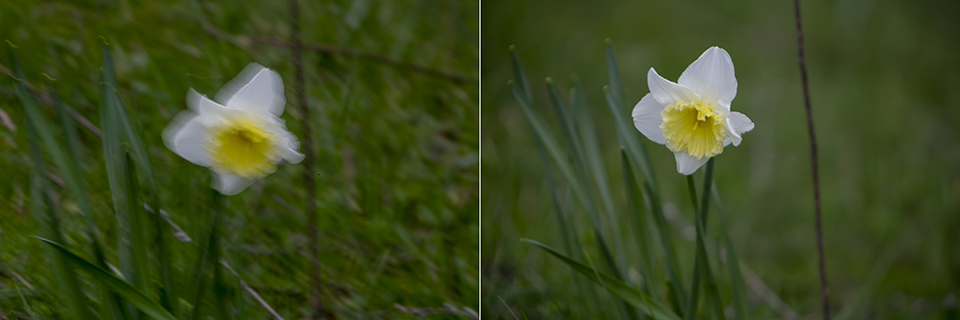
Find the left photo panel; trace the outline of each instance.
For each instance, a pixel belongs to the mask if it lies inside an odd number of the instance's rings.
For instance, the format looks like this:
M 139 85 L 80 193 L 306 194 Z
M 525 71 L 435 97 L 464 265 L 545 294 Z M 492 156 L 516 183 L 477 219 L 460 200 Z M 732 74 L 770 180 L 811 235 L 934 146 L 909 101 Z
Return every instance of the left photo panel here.
M 479 319 L 479 1 L 436 2 L 405 0 L 161 1 L 83 0 L 79 1 L 11 1 L 0 5 L 0 174 L 0 319 Z

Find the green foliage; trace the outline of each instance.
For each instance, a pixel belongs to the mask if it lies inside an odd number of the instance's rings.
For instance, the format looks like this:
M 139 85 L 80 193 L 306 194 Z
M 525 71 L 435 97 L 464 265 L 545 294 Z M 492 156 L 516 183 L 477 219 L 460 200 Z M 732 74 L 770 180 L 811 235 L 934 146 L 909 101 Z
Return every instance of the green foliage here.
M 218 261 L 229 261 L 242 279 L 286 319 L 308 316 L 310 260 L 305 242 L 306 220 L 299 211 L 307 201 L 316 201 L 320 210 L 321 276 L 324 283 L 323 305 L 340 318 L 407 318 L 412 316 L 395 307 L 439 308 L 445 304 L 478 309 L 478 173 L 477 4 L 472 2 L 432 3 L 402 0 L 359 4 L 354 1 L 301 2 L 306 90 L 312 119 L 304 119 L 290 107 L 284 115 L 288 127 L 301 138 L 300 120 L 312 121 L 317 150 L 317 194 L 307 194 L 300 185 L 300 166 L 284 166 L 240 195 L 223 200 L 219 237 L 210 242 L 213 206 L 205 200 L 211 179 L 207 169 L 190 164 L 165 148 L 160 133 L 175 115 L 186 108 L 183 98 L 190 87 L 210 96 L 251 61 L 280 71 L 292 98 L 292 68 L 287 47 L 273 43 L 289 41 L 288 8 L 285 1 L 167 3 L 163 1 L 27 2 L 8 2 L 0 12 L 0 35 L 22 52 L 27 94 L 39 99 L 35 117 L 58 117 L 60 126 L 49 126 L 38 141 L 54 168 L 41 180 L 58 182 L 47 187 L 61 213 L 61 240 L 50 238 L 82 256 L 90 256 L 92 266 L 117 273 L 147 300 L 133 301 L 89 272 L 77 275 L 83 300 L 99 318 L 136 319 L 139 313 L 158 318 L 140 304 L 146 301 L 179 318 L 212 316 L 218 318 L 263 318 L 270 314 L 236 282 L 222 276 Z M 37 170 L 20 170 L 39 158 L 28 155 L 25 114 L 18 106 L 23 98 L 0 85 L 0 109 L 16 126 L 0 126 L 0 169 L 10 182 L 0 185 L 0 221 L 4 221 L 0 246 L 0 275 L 15 272 L 37 287 L 27 298 L 40 318 L 66 318 L 66 302 L 52 273 L 43 268 L 49 258 L 33 253 L 50 247 L 28 236 L 39 234 L 40 222 L 23 214 L 32 192 L 29 175 Z M 0 297 L 0 310 L 23 309 L 20 301 Z M 37 86 L 41 71 L 56 80 L 47 89 Z M 0 277 L 0 289 L 18 279 Z
M 11 51 L 11 56 L 14 68 L 14 90 L 20 100 L 27 118 L 25 127 L 28 133 L 32 165 L 30 169 L 30 190 L 31 210 L 36 220 L 41 222 L 43 230 L 42 234 L 58 240 L 62 240 L 61 229 L 61 214 L 50 194 L 46 174 L 44 159 L 41 154 L 41 143 L 46 146 L 58 163 L 64 164 L 67 160 L 59 147 L 54 141 L 49 126 L 40 114 L 32 98 L 25 87 L 25 79 L 23 71 L 16 53 Z M 52 268 L 59 284 L 59 289 L 63 294 L 62 299 L 66 300 L 69 317 L 77 319 L 90 319 L 89 312 L 84 305 L 79 281 L 72 266 L 65 260 L 65 256 L 57 252 L 49 251 L 48 257 L 52 262 Z M 32 317 L 36 317 L 33 312 L 28 310 Z
M 656 186 L 646 158 L 646 153 L 636 136 L 637 132 L 629 129 L 625 118 L 619 115 L 621 100 L 617 91 L 608 88 L 620 88 L 618 67 L 609 41 L 607 41 L 608 74 L 613 85 L 605 88 L 608 105 L 616 117 L 619 140 L 631 146 L 632 153 L 642 159 L 634 162 L 627 152 L 627 147 L 621 146 L 621 158 L 628 210 L 637 245 L 641 250 L 639 286 L 646 292 L 641 299 L 631 295 L 641 292 L 624 281 L 629 275 L 618 271 L 627 269 L 623 244 L 614 241 L 618 260 L 614 259 L 604 241 L 596 193 L 610 192 L 610 186 L 599 187 L 606 184 L 605 171 L 585 154 L 584 145 L 597 143 L 586 139 L 597 136 L 593 133 L 578 133 L 577 129 L 590 130 L 593 126 L 576 123 L 590 121 L 589 117 L 572 117 L 551 78 L 546 78 L 547 91 L 567 147 L 566 152 L 556 145 L 555 138 L 534 109 L 525 85 L 521 86 L 512 81 L 508 83 L 513 93 L 514 98 L 534 132 L 541 157 L 543 146 L 547 145 L 555 163 L 575 193 L 580 207 L 590 218 L 606 268 L 619 278 L 610 278 L 618 284 L 612 288 L 607 286 L 586 253 L 587 265 L 552 249 L 548 251 L 593 280 L 606 290 L 623 300 L 618 317 L 636 318 L 636 311 L 654 317 L 683 315 L 686 320 L 699 317 L 699 295 L 702 289 L 706 296 L 714 319 L 725 319 L 719 290 L 710 267 L 705 245 L 706 215 L 712 183 L 713 159 L 707 164 L 704 193 L 700 207 L 696 203 L 697 198 L 692 176 L 687 177 L 690 194 L 696 213 L 696 245 L 690 298 L 686 296 L 675 260 L 677 255 L 669 239 L 670 230 L 666 225 Z M 670 277 L 665 294 L 674 311 L 664 308 L 651 295 L 659 297 L 657 270 L 652 267 L 657 253 L 646 238 L 650 231 L 658 234 L 662 244 L 662 251 Z M 563 211 L 578 212 L 572 207 L 565 211 L 559 204 L 552 179 L 547 178 L 547 186 L 551 191 L 565 244 L 569 253 L 573 243 L 579 242 L 578 234 L 571 235 L 566 228 L 567 222 Z M 643 173 L 644 197 L 650 200 L 649 212 L 653 213 L 656 228 L 650 228 L 635 198 L 637 190 L 633 168 L 636 164 Z M 526 84 L 526 75 L 515 47 L 511 45 L 510 49 L 515 78 Z M 619 221 L 617 210 L 612 204 L 612 196 L 608 194 L 600 197 L 606 205 L 605 216 L 610 221 Z M 614 239 L 622 239 L 615 224 L 611 233 Z M 578 105 L 582 103 L 573 89 L 571 100 Z M 592 313 L 598 302 L 587 300 L 588 306 Z M 540 159 L 549 178 L 551 173 L 545 160 Z M 623 290 L 632 292 L 626 298 Z
M 52 246 L 58 251 L 69 259 L 71 263 L 79 268 L 92 274 L 93 278 L 102 283 L 121 296 L 123 300 L 133 305 L 139 310 L 152 317 L 159 320 L 176 320 L 172 314 L 150 298 L 143 292 L 128 283 L 128 280 L 121 279 L 113 275 L 78 256 L 62 245 L 50 240 L 41 238 L 39 239 Z
M 679 320 L 680 318 L 666 307 L 662 305 L 643 293 L 627 284 L 607 274 L 597 271 L 593 268 L 582 264 L 574 260 L 550 247 L 538 242 L 527 239 L 521 240 L 541 248 L 556 257 L 579 273 L 603 287 L 609 292 L 613 294 L 654 318 L 660 320 Z
M 546 175 L 565 177 L 560 164 L 550 163 L 549 173 L 534 153 L 538 141 L 511 87 L 503 85 L 511 79 L 520 84 L 506 48 L 513 45 L 523 58 L 526 75 L 532 80 L 552 77 L 557 88 L 578 87 L 595 128 L 597 145 L 616 208 L 628 211 L 630 195 L 649 222 L 655 255 L 637 244 L 633 221 L 622 210 L 616 222 L 601 212 L 601 227 L 606 243 L 623 242 L 630 285 L 644 291 L 641 258 L 652 257 L 662 279 L 654 284 L 663 303 L 677 301 L 674 287 L 688 292 L 694 263 L 694 205 L 690 204 L 686 182 L 676 171 L 673 155 L 666 148 L 641 140 L 628 115 L 647 91 L 646 73 L 651 67 L 672 80 L 708 46 L 721 46 L 731 53 L 740 87 L 732 108 L 748 115 L 757 124 L 739 146 L 725 149 L 715 167 L 716 188 L 723 194 L 723 217 L 711 216 L 704 240 L 725 312 L 754 319 L 779 318 L 795 313 L 807 319 L 820 313 L 808 143 L 798 68 L 792 3 L 763 1 L 720 2 L 700 0 L 668 1 L 484 1 L 482 85 L 484 230 L 482 242 L 484 316 L 510 319 L 497 297 L 533 318 L 615 318 L 615 309 L 603 304 L 603 317 L 591 313 L 596 307 L 574 283 L 584 277 L 541 249 L 516 243 L 518 238 L 531 238 L 560 249 L 565 236 L 558 232 L 552 196 L 559 189 L 560 202 L 578 201 L 574 194 L 564 195 L 569 180 L 554 179 L 555 188 L 545 186 Z M 952 21 L 956 3 L 939 1 L 911 4 L 886 1 L 846 1 L 802 0 L 813 109 L 819 141 L 826 265 L 834 314 L 852 318 L 903 319 L 938 319 L 953 316 L 960 287 L 956 246 L 960 207 L 960 146 L 957 142 L 960 98 L 952 88 L 960 87 L 960 31 Z M 603 266 L 590 215 L 578 211 L 567 214 L 566 224 L 579 227 L 585 253 Z M 621 145 L 636 176 L 634 193 L 630 193 L 617 163 Z M 554 120 L 555 112 L 544 103 L 535 108 L 545 127 L 561 137 L 562 123 Z M 533 81 L 528 100 L 547 102 L 551 92 Z M 619 75 L 612 73 L 603 38 L 611 38 Z M 651 174 L 644 171 L 641 157 L 630 145 L 645 147 Z M 753 287 L 759 282 L 771 290 L 760 296 Z M 640 143 L 631 144 L 621 132 L 631 132 Z M 704 319 L 715 313 L 701 302 Z M 588 259 L 567 254 L 587 266 Z M 893 261 L 889 268 L 881 266 L 887 257 Z M 672 281 L 671 271 L 685 279 Z M 622 239 L 611 236 L 618 227 Z M 615 299 L 601 297 L 599 305 Z M 619 86 L 610 78 L 622 78 Z M 664 256 L 675 251 L 675 259 Z

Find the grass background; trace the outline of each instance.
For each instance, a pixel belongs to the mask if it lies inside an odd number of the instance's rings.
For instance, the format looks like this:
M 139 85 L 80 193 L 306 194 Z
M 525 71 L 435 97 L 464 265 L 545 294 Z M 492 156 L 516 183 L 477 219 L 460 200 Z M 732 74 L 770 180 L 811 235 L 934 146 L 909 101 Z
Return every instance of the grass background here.
M 263 298 L 288 319 L 308 316 L 310 291 L 305 218 L 299 211 L 311 197 L 318 202 L 324 305 L 342 319 L 387 319 L 416 317 L 397 309 L 394 304 L 413 308 L 478 307 L 479 171 L 477 1 L 359 1 L 300 1 L 307 94 L 317 152 L 317 195 L 307 195 L 301 185 L 303 167 L 282 164 L 277 172 L 228 200 L 222 243 L 225 258 Z M 190 87 L 210 96 L 252 61 L 277 70 L 285 80 L 288 108 L 283 116 L 289 129 L 302 139 L 301 116 L 294 109 L 292 51 L 277 42 L 290 39 L 288 7 L 286 1 L 97 1 L 16 1 L 0 3 L 0 36 L 16 46 L 28 81 L 46 91 L 44 72 L 55 80 L 65 102 L 98 126 L 100 45 L 107 41 L 114 56 L 121 94 L 142 130 L 159 186 L 161 203 L 173 220 L 197 241 L 211 217 L 206 207 L 211 179 L 208 170 L 181 159 L 164 147 L 160 133 L 174 115 L 186 109 L 185 94 Z M 29 213 L 28 145 L 20 104 L 8 80 L 0 82 L 0 109 L 9 118 L 0 129 L 0 309 L 8 318 L 25 312 L 13 286 L 21 287 L 34 311 L 43 317 L 64 318 L 63 302 L 44 255 L 37 254 L 44 245 L 32 237 L 41 226 Z M 116 231 L 99 137 L 81 127 L 82 170 L 109 263 L 116 265 Z M 76 204 L 64 188 L 51 183 L 62 211 L 66 244 L 89 255 L 91 249 Z M 184 287 L 194 247 L 168 237 L 176 286 Z M 268 313 L 236 285 L 234 276 L 226 275 L 232 281 L 238 318 L 268 318 Z M 83 278 L 88 299 L 95 299 L 90 278 Z M 51 106 L 40 104 L 49 121 L 57 121 Z M 4 52 L 0 64 L 11 70 L 9 56 Z
M 518 241 L 526 237 L 560 248 L 560 234 L 531 131 L 509 91 L 507 81 L 513 78 L 507 47 L 514 44 L 525 63 L 540 113 L 559 131 L 542 79 L 551 75 L 565 96 L 571 86 L 574 73 L 584 85 L 618 207 L 624 207 L 617 138 L 601 87 L 607 83 L 603 39 L 611 37 L 619 62 L 627 101 L 632 105 L 648 92 L 645 75 L 650 66 L 672 81 L 709 46 L 721 46 L 732 55 L 740 87 L 732 108 L 749 116 L 757 124 L 739 147 L 729 147 L 717 158 L 715 180 L 724 203 L 727 224 L 740 258 L 772 292 L 803 318 L 819 319 L 820 307 L 808 141 L 798 66 L 792 1 L 589 1 L 555 0 L 512 1 L 490 0 L 482 4 L 481 70 L 483 139 L 481 160 L 483 173 L 482 296 L 484 315 L 496 319 L 512 319 L 500 298 L 515 311 L 533 319 L 592 318 L 574 281 L 579 275 L 541 250 Z M 954 1 L 811 0 L 802 2 L 813 111 L 818 135 L 827 270 L 834 313 L 847 312 L 855 319 L 948 318 L 956 313 L 960 288 L 960 200 L 960 25 L 955 18 L 960 8 Z M 668 212 L 672 214 L 684 274 L 693 267 L 692 213 L 683 176 L 677 174 L 672 154 L 665 148 L 645 140 Z M 624 221 L 604 221 L 607 240 L 625 242 L 629 262 L 641 254 L 625 228 L 621 239 L 612 239 L 612 228 L 623 227 Z M 586 214 L 579 212 L 575 217 L 581 237 L 593 257 L 599 257 Z M 781 316 L 749 290 L 753 318 L 777 318 Z M 710 238 L 719 235 L 715 222 L 711 222 Z

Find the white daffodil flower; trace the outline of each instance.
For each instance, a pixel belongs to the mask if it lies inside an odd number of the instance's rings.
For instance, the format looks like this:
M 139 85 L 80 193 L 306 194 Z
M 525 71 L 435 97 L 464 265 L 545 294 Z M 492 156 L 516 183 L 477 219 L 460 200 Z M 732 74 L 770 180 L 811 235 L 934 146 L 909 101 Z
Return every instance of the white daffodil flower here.
M 742 134 L 754 129 L 754 123 L 744 114 L 731 111 L 731 103 L 736 96 L 738 83 L 735 77 L 734 66 L 728 52 L 718 47 L 712 47 L 707 50 L 683 72 L 676 84 L 662 77 L 652 68 L 648 72 L 647 79 L 650 92 L 641 99 L 632 111 L 635 127 L 651 141 L 664 145 L 675 154 L 678 172 L 684 175 L 690 175 L 711 158 L 721 153 L 724 147 L 732 143 L 735 147 L 740 144 Z
M 219 103 L 190 89 L 187 96 L 188 110 L 183 111 L 168 125 L 163 134 L 164 141 L 169 149 L 192 163 L 210 168 L 214 178 L 213 188 L 225 195 L 239 194 L 255 181 L 274 172 L 278 163 L 284 160 L 294 164 L 303 160 L 305 155 L 297 151 L 299 147 L 298 139 L 286 129 L 285 121 L 278 117 L 283 113 L 285 105 L 284 88 L 280 74 L 253 62 L 220 90 L 215 97 Z

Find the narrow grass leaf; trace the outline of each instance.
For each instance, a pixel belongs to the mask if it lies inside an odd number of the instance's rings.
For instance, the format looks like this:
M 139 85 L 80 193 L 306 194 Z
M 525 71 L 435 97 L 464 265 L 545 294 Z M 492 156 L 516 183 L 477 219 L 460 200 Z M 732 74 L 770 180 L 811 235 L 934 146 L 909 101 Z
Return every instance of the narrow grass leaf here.
M 132 119 L 127 107 L 120 95 L 112 58 L 108 47 L 103 45 L 103 81 L 105 90 L 100 93 L 110 97 L 103 97 L 107 102 L 108 111 L 112 113 L 110 117 L 113 132 L 116 136 L 114 142 L 118 142 L 122 145 L 121 149 L 128 149 L 136 161 L 131 161 L 139 169 L 146 182 L 147 189 L 145 194 L 152 207 L 160 209 L 158 189 L 148 154 L 147 147 L 142 138 L 136 122 Z M 149 215 L 149 221 L 153 226 L 153 247 L 156 247 L 162 288 L 160 292 L 161 304 L 168 310 L 173 311 L 173 307 L 170 302 L 174 297 L 170 269 L 170 261 L 165 244 L 166 226 L 161 220 L 158 210 L 153 214 Z M 144 213 L 139 203 L 139 190 L 127 198 L 128 212 L 132 218 L 131 222 L 132 232 L 135 258 L 137 266 L 141 273 L 149 271 L 149 263 L 145 258 L 150 249 L 144 237 L 148 234 L 148 227 L 143 219 Z M 141 278 L 143 282 L 141 286 L 145 291 L 147 286 L 145 273 Z M 127 165 L 120 169 L 130 170 L 133 174 L 132 165 Z M 138 179 L 134 178 L 130 183 L 139 184 Z M 138 197 L 136 201 L 130 200 L 134 197 Z
M 516 51 L 515 46 L 511 45 L 509 48 L 511 55 L 511 59 L 513 67 L 515 82 L 517 80 L 521 95 L 518 97 L 523 99 L 528 105 L 533 103 L 532 93 L 528 78 L 525 73 L 524 69 L 522 67 L 522 63 L 520 58 Z
M 587 279 L 577 277 L 579 283 L 586 288 L 585 295 L 589 296 L 588 304 L 590 304 L 589 308 L 593 314 L 598 314 L 597 309 L 602 310 L 601 301 L 610 299 L 601 298 L 601 294 L 605 294 L 605 292 L 597 292 L 595 287 L 589 283 Z M 571 223 L 569 225 L 573 243 L 571 254 L 576 260 L 583 252 L 583 247 L 578 236 L 579 234 L 576 223 Z M 565 189 L 566 206 L 567 210 L 570 213 L 571 221 L 575 221 L 572 219 L 574 210 L 573 198 L 571 195 L 571 189 L 568 185 Z M 596 271 L 595 266 L 591 263 L 591 267 Z
M 588 213 L 597 217 L 591 217 L 599 225 L 599 211 L 597 205 L 596 194 L 593 190 L 589 172 L 584 157 L 583 147 L 579 138 L 574 121 L 560 93 L 551 78 L 547 78 L 546 84 L 549 98 L 561 125 L 561 130 L 568 146 L 568 150 L 572 150 L 569 157 L 573 163 L 575 172 L 582 178 L 577 180 L 582 184 L 579 189 L 584 191 L 590 199 L 590 203 L 595 209 L 588 209 Z M 613 233 L 613 243 L 616 261 L 608 261 L 614 271 L 619 270 L 618 279 L 626 279 L 625 268 L 626 262 L 619 229 L 619 224 L 612 224 L 611 228 Z M 616 210 L 612 206 L 606 207 L 609 221 L 619 221 Z
M 211 189 L 210 193 L 211 195 L 209 208 L 212 208 L 212 216 L 209 224 L 210 227 L 203 244 L 199 247 L 199 251 L 191 269 L 192 282 L 188 282 L 193 285 L 188 301 L 192 304 L 193 309 L 189 319 L 195 320 L 200 319 L 200 311 L 204 279 L 204 273 L 208 265 L 214 263 L 210 256 L 216 254 L 214 251 L 217 246 L 217 237 L 222 206 L 223 199 L 220 193 Z
M 659 295 L 655 286 L 663 280 L 656 273 L 653 262 L 654 251 L 648 231 L 650 229 L 645 222 L 642 211 L 637 203 L 637 189 L 633 172 L 625 148 L 620 148 L 621 163 L 628 209 L 627 212 L 634 227 L 634 232 L 635 240 L 640 250 L 640 273 L 643 279 L 643 291 L 654 299 L 659 299 Z
M 568 141 L 575 152 L 572 156 L 574 164 L 570 163 L 570 158 L 559 146 L 554 136 L 547 127 L 543 120 L 532 108 L 532 96 L 529 91 L 528 84 L 519 86 L 514 81 L 509 82 L 511 90 L 522 112 L 532 127 L 535 137 L 541 141 L 556 165 L 567 181 L 578 201 L 589 215 L 605 263 L 609 270 L 621 280 L 625 277 L 614 258 L 604 238 L 597 205 L 586 175 L 586 170 L 576 151 L 579 150 L 578 143 L 573 132 L 573 126 L 565 118 L 566 111 L 564 109 L 561 120 L 564 124 L 565 132 Z M 517 79 L 522 82 L 526 82 L 526 76 L 518 55 L 511 46 L 513 65 Z M 562 100 L 554 86 L 551 95 L 551 100 L 563 110 Z M 626 303 L 622 303 L 623 311 L 632 319 L 635 315 Z M 548 90 L 552 85 L 548 83 Z
M 711 192 L 714 199 L 714 206 L 716 207 L 718 219 L 721 227 L 721 234 L 725 250 L 725 256 L 731 289 L 731 294 L 736 318 L 745 320 L 749 319 L 745 288 L 745 283 L 742 278 L 738 256 L 732 241 L 729 235 L 723 213 L 723 209 L 720 200 L 720 196 L 715 185 Z
M 129 219 L 134 260 L 137 273 L 137 285 L 139 289 L 145 292 L 149 292 L 150 288 L 149 284 L 150 273 L 148 256 L 147 254 L 150 250 L 147 244 L 146 237 L 148 231 L 144 225 L 145 210 L 141 203 L 139 183 L 137 179 L 138 175 L 136 171 L 133 167 L 133 161 L 130 153 L 125 153 L 124 158 L 126 164 L 122 167 L 128 171 L 124 175 L 126 178 L 126 184 L 124 190 L 127 191 L 126 198 L 126 203 L 127 207 L 126 211 L 129 215 Z
M 554 136 L 547 127 L 543 120 L 532 108 L 525 95 L 516 84 L 510 82 L 511 90 L 522 112 L 528 121 L 537 137 L 542 141 L 545 148 L 572 189 L 579 202 L 590 216 L 600 249 L 610 270 L 619 277 L 621 274 L 604 239 L 596 206 L 593 199 L 583 187 L 581 176 L 577 174 L 569 162 L 567 156 L 559 146 Z M 514 62 L 514 68 L 522 70 L 518 57 Z
M 614 102 L 618 105 L 624 105 L 624 93 L 617 61 L 612 49 L 612 40 L 608 38 L 604 40 L 606 51 L 606 59 L 608 74 L 608 79 L 610 90 L 613 94 Z
M 666 221 L 660 199 L 658 186 L 650 166 L 647 154 L 635 128 L 625 114 L 630 114 L 630 109 L 624 109 L 622 87 L 618 67 L 611 43 L 606 44 L 607 65 L 610 84 L 605 91 L 605 95 L 608 106 L 614 117 L 618 139 L 628 152 L 631 163 L 639 168 L 639 172 L 643 178 L 641 193 L 648 201 L 648 207 L 652 213 L 655 228 L 651 228 L 659 240 L 665 259 L 665 265 L 672 290 L 673 298 L 681 305 L 685 304 L 687 298 L 673 240 L 671 236 L 672 230 Z
M 579 202 L 585 209 L 589 215 L 602 252 L 609 267 L 619 276 L 620 274 L 604 238 L 600 226 L 600 221 L 596 211 L 596 207 L 592 199 L 583 188 L 580 177 L 574 171 L 563 152 L 541 118 L 532 109 L 524 100 L 516 85 L 510 84 L 518 104 L 533 129 L 536 136 L 542 141 L 545 148 L 562 174 L 567 180 Z
M 176 319 L 172 314 L 157 303 L 149 298 L 146 294 L 110 273 L 98 267 L 77 255 L 59 243 L 43 238 L 37 238 L 55 248 L 65 256 L 75 265 L 91 274 L 96 279 L 121 296 L 123 300 L 133 305 L 138 309 L 151 317 L 160 320 L 174 320 Z
M 889 273 L 902 249 L 895 246 L 901 246 L 905 243 L 903 233 L 899 238 L 889 242 L 879 250 L 880 254 L 867 276 L 865 283 L 860 289 L 855 298 L 842 309 L 833 319 L 838 320 L 846 320 L 854 318 L 854 316 L 868 312 L 863 309 L 868 308 L 868 301 L 876 292 L 878 288 Z M 945 319 L 951 319 L 946 316 Z
M 640 168 L 640 172 L 651 189 L 651 192 L 658 191 L 656 182 L 645 150 L 638 135 L 639 134 L 632 124 L 632 120 L 624 116 L 632 114 L 630 108 L 624 101 L 620 73 L 612 47 L 609 41 L 606 45 L 606 52 L 609 84 L 605 91 L 606 98 L 612 114 L 614 115 L 615 124 L 621 144 L 625 146 L 630 153 L 632 160 L 636 161 Z
M 518 316 L 517 316 L 509 305 L 499 296 L 497 296 L 498 298 L 501 302 L 507 309 L 508 311 L 515 320 L 520 320 Z
M 141 266 L 139 262 L 146 260 L 137 258 L 141 254 L 147 254 L 142 246 L 142 242 L 133 240 L 135 234 L 139 237 L 143 237 L 142 230 L 133 230 L 135 214 L 130 208 L 138 203 L 133 203 L 133 192 L 128 189 L 130 184 L 128 175 L 135 170 L 130 170 L 126 152 L 124 130 L 120 112 L 117 91 L 117 84 L 109 49 L 105 44 L 103 50 L 103 65 L 101 70 L 100 95 L 100 107 L 103 151 L 109 187 L 117 222 L 117 250 L 121 270 L 126 281 L 146 291 L 146 282 L 141 276 L 145 278 L 149 274 L 141 274 Z M 137 320 L 141 318 L 140 313 L 134 305 L 126 302 L 124 312 L 129 320 Z
M 666 320 L 679 320 L 680 317 L 648 296 L 620 280 L 604 273 L 595 271 L 594 269 L 581 263 L 554 249 L 539 242 L 528 239 L 520 239 L 522 241 L 538 247 L 546 251 L 592 281 L 602 286 L 612 294 L 622 299 L 655 319 Z
M 31 307 L 20 290 L 18 285 L 15 284 L 16 291 L 20 298 L 28 315 L 31 320 L 40 320 L 40 319 L 33 311 Z
M 54 152 L 53 157 L 65 162 L 64 156 L 52 136 L 49 125 L 43 117 L 23 83 L 25 78 L 16 53 L 11 50 L 11 56 L 14 66 L 14 90 L 20 101 L 26 115 L 26 125 L 30 147 L 30 155 L 32 166 L 30 173 L 32 211 L 36 218 L 44 223 L 44 229 L 46 236 L 62 241 L 60 214 L 56 203 L 52 200 L 47 182 L 47 175 L 41 152 L 41 144 L 46 145 L 47 149 Z M 83 299 L 79 281 L 74 270 L 65 260 L 63 256 L 54 251 L 50 251 L 50 262 L 53 263 L 54 274 L 64 295 L 71 318 L 78 319 L 92 319 Z
M 614 202 L 602 156 L 592 118 L 591 111 L 587 106 L 585 92 L 578 80 L 574 80 L 574 86 L 571 90 L 570 99 L 571 118 L 575 120 L 575 128 L 581 142 L 583 155 L 581 160 L 586 164 L 590 176 L 594 182 L 605 210 L 610 213 L 610 221 L 619 221 L 617 215 L 619 211 Z M 619 235 L 620 230 L 614 226 L 614 237 L 618 243 L 622 240 Z M 618 250 L 622 257 L 624 253 L 622 245 Z M 626 261 L 620 261 L 622 265 L 627 266 Z
M 562 238 L 566 252 L 572 256 L 576 257 L 580 249 L 579 243 L 576 238 L 576 233 L 574 228 L 567 219 L 572 216 L 572 205 L 569 213 L 565 214 L 557 189 L 549 164 L 544 154 L 542 142 L 536 138 L 538 155 L 543 168 L 547 186 L 551 196 L 561 233 Z M 587 306 L 592 315 L 596 313 L 596 307 L 599 303 L 593 286 L 583 282 L 583 279 L 578 278 L 577 284 L 580 289 L 588 298 Z
M 110 89 L 106 94 L 111 95 L 113 118 L 117 127 L 118 132 L 121 136 L 119 141 L 131 151 L 135 163 L 146 183 L 147 188 L 145 194 L 152 208 L 162 208 L 159 202 L 159 192 L 150 161 L 147 147 L 143 140 L 137 122 L 132 119 L 129 110 L 120 95 L 112 58 L 108 46 L 103 46 L 104 80 Z M 169 310 L 173 310 L 170 300 L 174 298 L 170 269 L 170 260 L 168 256 L 165 239 L 167 232 L 167 227 L 161 220 L 158 211 L 149 215 L 154 234 L 153 245 L 156 249 L 162 288 L 160 292 L 161 304 Z M 134 230 L 145 235 L 147 231 L 147 225 L 141 224 L 140 229 Z
M 70 161 L 61 161 L 57 163 L 63 179 L 76 201 L 85 221 L 88 235 L 93 249 L 96 265 L 101 268 L 106 268 L 106 265 L 92 206 L 88 197 L 86 188 L 81 177 L 81 162 L 83 158 L 81 150 L 82 145 L 78 136 L 75 120 L 67 111 L 63 103 L 60 95 L 52 80 L 49 84 L 55 108 L 59 116 L 59 123 L 67 139 Z M 100 286 L 100 295 L 111 318 L 115 320 L 121 320 L 123 316 L 119 309 L 118 296 L 107 288 Z

